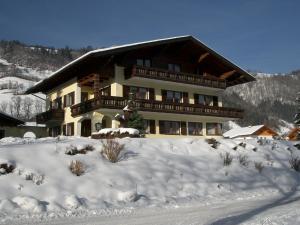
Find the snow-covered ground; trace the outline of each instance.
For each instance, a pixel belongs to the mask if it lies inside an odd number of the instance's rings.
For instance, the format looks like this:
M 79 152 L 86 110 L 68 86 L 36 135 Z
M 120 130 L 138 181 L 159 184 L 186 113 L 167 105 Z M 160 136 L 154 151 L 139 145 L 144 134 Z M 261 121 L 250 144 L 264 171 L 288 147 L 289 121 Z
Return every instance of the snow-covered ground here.
M 214 148 L 203 139 L 191 138 L 169 139 L 142 139 L 126 138 L 117 140 L 125 146 L 120 162 L 110 164 L 100 153 L 103 144 L 98 140 L 92 140 L 87 138 L 61 137 L 60 139 L 50 138 L 36 139 L 5 138 L 0 140 L 0 162 L 16 166 L 12 174 L 0 175 L 0 224 L 129 224 L 238 224 L 242 222 L 246 224 L 297 224 L 299 220 L 299 190 L 300 174 L 291 169 L 289 162 L 292 156 L 300 156 L 300 151 L 293 147 L 292 142 L 282 141 L 274 141 L 260 144 L 255 140 L 247 140 L 244 144 L 231 140 L 220 139 L 218 147 Z M 70 161 L 79 160 L 84 164 L 85 173 L 79 177 L 72 174 L 69 169 Z M 95 146 L 95 150 L 86 154 L 68 155 L 64 153 L 72 146 L 81 149 L 87 144 Z M 233 158 L 232 164 L 224 166 L 223 159 L 227 151 Z M 241 165 L 238 160 L 246 155 L 246 165 Z M 263 167 L 261 172 L 253 165 L 257 164 Z

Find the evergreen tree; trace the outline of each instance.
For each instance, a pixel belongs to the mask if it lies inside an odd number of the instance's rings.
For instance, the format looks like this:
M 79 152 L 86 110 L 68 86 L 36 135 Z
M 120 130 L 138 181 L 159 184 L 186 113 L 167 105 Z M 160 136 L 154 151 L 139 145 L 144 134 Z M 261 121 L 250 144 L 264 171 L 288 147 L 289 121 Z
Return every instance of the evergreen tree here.
M 143 117 L 139 114 L 138 113 L 135 109 L 130 116 L 127 124 L 129 128 L 134 128 L 140 131 L 140 134 L 143 134 L 145 132 L 144 121 Z

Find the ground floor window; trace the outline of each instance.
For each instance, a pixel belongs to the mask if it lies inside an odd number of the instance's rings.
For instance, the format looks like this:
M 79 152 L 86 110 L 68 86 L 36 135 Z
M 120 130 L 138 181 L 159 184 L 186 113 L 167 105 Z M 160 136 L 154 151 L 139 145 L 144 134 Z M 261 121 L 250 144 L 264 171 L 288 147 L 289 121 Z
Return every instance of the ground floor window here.
M 60 135 L 61 133 L 61 127 L 60 126 L 57 126 L 49 128 L 49 136 L 55 137 Z
M 68 136 L 73 136 L 74 134 L 74 123 L 68 123 L 64 125 L 63 126 L 63 135 Z
M 222 124 L 220 123 L 207 123 L 206 126 L 206 131 L 207 135 L 222 135 Z
M 5 130 L 0 130 L 0 139 L 4 138 L 5 136 Z
M 144 120 L 144 125 L 145 133 L 148 134 L 154 134 L 156 133 L 155 126 L 155 120 Z
M 203 124 L 198 122 L 188 122 L 188 134 L 191 135 L 203 135 Z
M 180 133 L 180 122 L 178 121 L 159 121 L 159 130 L 160 134 L 177 135 L 181 134 Z

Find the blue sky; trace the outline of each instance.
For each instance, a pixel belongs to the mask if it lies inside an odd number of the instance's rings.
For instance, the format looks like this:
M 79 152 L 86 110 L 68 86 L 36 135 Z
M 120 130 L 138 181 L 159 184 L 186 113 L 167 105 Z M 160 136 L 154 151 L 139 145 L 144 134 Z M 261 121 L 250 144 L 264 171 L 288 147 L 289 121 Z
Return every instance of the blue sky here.
M 300 12 L 300 0 L 210 0 L 206 1 L 198 0 L 157 0 L 112 0 L 108 1 L 92 0 L 53 0 L 49 1 L 35 0 L 9 0 L 0 2 L 0 39 L 17 40 L 30 44 L 39 44 L 48 46 L 61 47 L 68 46 L 77 48 L 90 45 L 94 47 L 101 47 L 187 34 L 193 35 L 243 68 L 267 72 L 287 72 L 300 68 Z

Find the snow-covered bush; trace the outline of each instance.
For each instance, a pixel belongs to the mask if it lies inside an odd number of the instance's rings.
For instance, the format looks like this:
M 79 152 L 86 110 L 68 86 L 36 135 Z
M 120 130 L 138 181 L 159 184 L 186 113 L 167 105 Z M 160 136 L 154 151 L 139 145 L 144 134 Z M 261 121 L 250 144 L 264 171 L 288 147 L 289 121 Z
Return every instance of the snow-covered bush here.
M 17 170 L 17 174 L 22 177 L 26 180 L 30 180 L 31 181 L 37 185 L 41 185 L 44 181 L 45 177 L 44 175 L 34 171 L 26 169 L 20 168 Z
M 206 142 L 210 145 L 212 146 L 210 147 L 217 149 L 220 144 L 216 139 L 212 138 L 205 139 Z
M 290 161 L 289 159 L 290 166 L 291 168 L 298 172 L 300 171 L 300 158 L 298 157 L 296 157 L 292 155 Z
M 104 141 L 102 141 L 102 146 L 101 155 L 108 160 L 113 163 L 115 163 L 119 161 L 120 159 L 119 157 L 121 152 L 124 148 L 124 145 L 119 143 L 119 142 L 113 139 L 107 139 Z
M 224 154 L 220 154 L 220 156 L 223 160 L 223 164 L 224 166 L 228 166 L 231 165 L 231 164 L 233 160 L 233 156 L 228 152 L 227 152 L 223 155 Z
M 15 165 L 11 164 L 13 163 L 7 162 L 0 162 L 0 175 L 3 175 L 13 172 L 14 168 L 15 170 Z
M 249 164 L 248 156 L 247 155 L 243 155 L 239 154 L 237 158 L 240 164 L 241 165 L 247 167 Z
M 70 155 L 85 154 L 90 151 L 93 151 L 95 149 L 94 146 L 88 144 L 83 147 L 84 148 L 79 149 L 77 149 L 79 148 L 73 145 L 68 146 L 65 152 L 65 154 Z
M 69 166 L 70 171 L 77 176 L 80 176 L 84 174 L 85 172 L 85 168 L 84 164 L 80 161 L 78 160 L 74 160 L 76 161 L 71 161 L 70 165 Z
M 261 162 L 254 162 L 254 166 L 256 170 L 260 173 L 263 171 L 264 167 L 263 163 Z

